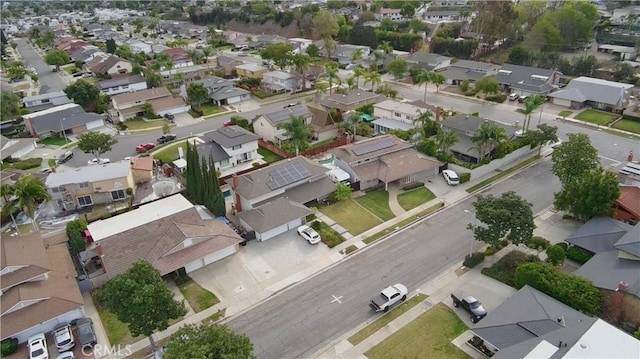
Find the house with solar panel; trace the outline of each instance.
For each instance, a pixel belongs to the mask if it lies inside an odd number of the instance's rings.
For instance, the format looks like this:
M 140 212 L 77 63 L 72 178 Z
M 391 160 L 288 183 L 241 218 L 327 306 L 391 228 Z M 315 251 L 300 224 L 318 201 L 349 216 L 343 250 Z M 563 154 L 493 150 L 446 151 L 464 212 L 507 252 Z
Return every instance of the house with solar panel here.
M 331 195 L 335 190 L 335 184 L 327 175 L 329 168 L 320 165 L 302 156 L 298 156 L 277 162 L 265 167 L 240 175 L 234 176 L 226 181 L 231 185 L 234 206 L 241 225 L 246 231 L 255 231 L 256 239 L 260 241 L 268 240 L 288 231 L 295 229 L 305 222 L 306 216 L 312 212 L 309 208 Z
M 353 189 L 358 190 L 363 190 L 371 188 L 381 187 L 386 190 L 390 184 L 396 184 L 403 187 L 425 180 L 437 175 L 443 163 L 433 158 L 418 152 L 412 144 L 392 135 L 384 135 L 352 143 L 329 150 L 335 157 L 334 165 L 349 173 Z
M 291 107 L 285 108 L 277 111 L 260 115 L 252 124 L 255 134 L 261 137 L 266 141 L 279 145 L 284 141 L 288 140 L 288 136 L 285 135 L 285 130 L 278 127 L 282 124 L 291 121 L 291 116 L 299 117 L 300 116 L 304 117 L 307 124 L 311 124 L 312 119 L 312 115 L 305 105 L 298 105 Z

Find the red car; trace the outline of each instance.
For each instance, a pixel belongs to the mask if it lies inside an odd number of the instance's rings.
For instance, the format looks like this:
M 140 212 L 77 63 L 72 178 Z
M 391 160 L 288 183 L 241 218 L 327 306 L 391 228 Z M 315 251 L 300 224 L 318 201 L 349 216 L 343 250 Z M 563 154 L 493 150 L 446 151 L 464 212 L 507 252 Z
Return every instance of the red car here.
M 140 153 L 142 152 L 146 152 L 152 149 L 156 146 L 155 143 L 147 143 L 139 145 L 136 148 L 136 152 Z

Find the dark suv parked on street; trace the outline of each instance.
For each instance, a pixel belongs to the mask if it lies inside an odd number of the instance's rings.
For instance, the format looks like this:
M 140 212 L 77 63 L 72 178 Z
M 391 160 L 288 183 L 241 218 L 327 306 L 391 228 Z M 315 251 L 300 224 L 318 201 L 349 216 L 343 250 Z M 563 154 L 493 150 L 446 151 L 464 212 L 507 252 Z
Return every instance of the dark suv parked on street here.
M 158 138 L 156 142 L 159 144 L 167 143 L 176 139 L 176 135 L 172 134 L 166 134 Z
M 74 156 L 73 152 L 69 150 L 70 151 L 67 151 L 57 157 L 56 162 L 58 164 L 62 164 L 66 162 Z

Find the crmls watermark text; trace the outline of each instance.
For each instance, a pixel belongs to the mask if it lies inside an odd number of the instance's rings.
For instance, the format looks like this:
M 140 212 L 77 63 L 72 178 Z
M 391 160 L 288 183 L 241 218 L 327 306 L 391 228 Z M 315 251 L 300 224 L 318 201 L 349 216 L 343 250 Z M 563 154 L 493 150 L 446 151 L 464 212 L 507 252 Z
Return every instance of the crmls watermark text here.
M 89 356 L 92 353 L 97 357 L 109 356 L 114 357 L 126 357 L 132 354 L 133 352 L 130 345 L 120 346 L 122 345 L 110 346 L 96 344 L 92 349 L 88 347 L 83 347 L 82 350 L 83 355 Z

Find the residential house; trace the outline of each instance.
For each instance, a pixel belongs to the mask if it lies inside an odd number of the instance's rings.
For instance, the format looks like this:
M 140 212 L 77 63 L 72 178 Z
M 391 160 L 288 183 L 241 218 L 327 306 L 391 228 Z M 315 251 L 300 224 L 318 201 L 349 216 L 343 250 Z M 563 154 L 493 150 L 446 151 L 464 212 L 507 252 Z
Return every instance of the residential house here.
M 65 242 L 57 244 L 45 243 L 39 232 L 15 237 L 4 235 L 0 238 L 0 299 L 0 339 L 16 338 L 20 344 L 26 342 L 28 338 L 36 334 L 50 332 L 60 323 L 66 323 L 84 316 L 84 301 L 77 284 L 75 269 Z
M 459 60 L 456 62 L 452 63 L 444 69 L 438 71 L 445 76 L 449 85 L 459 85 L 462 81 L 467 80 L 472 83 L 481 78 L 497 75 L 500 66 L 489 63 L 466 60 Z
M 70 55 L 72 62 L 79 62 L 83 64 L 90 61 L 95 58 L 96 54 L 105 54 L 99 47 L 92 45 L 88 45 L 77 49 Z
M 170 48 L 163 51 L 163 53 L 169 55 L 171 59 L 173 64 L 173 68 L 180 68 L 184 67 L 195 66 L 192 60 L 184 48 Z
M 270 70 L 266 67 L 258 64 L 252 63 L 248 63 L 236 66 L 234 66 L 238 77 L 242 79 L 253 79 L 262 80 L 264 74 Z
M 96 85 L 100 90 L 101 93 L 106 95 L 113 96 L 118 94 L 139 91 L 148 89 L 146 79 L 141 74 L 131 76 L 115 78 L 115 79 L 104 80 L 96 83 Z
M 54 107 L 44 110 L 23 115 L 26 130 L 34 137 L 42 139 L 53 136 L 63 137 L 66 135 L 78 134 L 104 126 L 105 114 L 88 113 L 79 105 L 72 103 L 63 105 Z
M 151 44 L 151 50 L 153 54 L 157 54 L 161 53 L 166 50 L 169 49 L 171 49 L 163 44 Z
M 336 60 L 341 65 L 353 64 L 358 64 L 362 62 L 371 55 L 371 48 L 367 46 L 356 45 L 346 44 L 340 44 L 335 47 L 335 49 L 331 55 L 331 58 Z M 361 55 L 359 59 L 354 60 L 352 56 L 359 50 Z
M 335 165 L 350 174 L 350 182 L 354 184 L 354 188 L 361 190 L 378 187 L 383 185 L 386 190 L 390 184 L 395 183 L 402 187 L 410 184 L 428 179 L 438 174 L 441 163 L 416 151 L 413 144 L 404 141 L 392 135 L 384 135 L 352 143 L 329 150 L 329 152 L 335 155 Z
M 187 112 L 190 107 L 181 99 L 174 99 L 169 90 L 164 87 L 154 88 L 128 93 L 125 93 L 116 95 L 111 98 L 113 107 L 116 112 L 118 120 L 122 122 L 128 119 L 144 115 L 143 106 L 148 103 L 152 105 L 155 114 L 162 116 L 165 114 L 177 114 Z
M 234 167 L 246 162 L 253 162 L 259 160 L 258 149 L 258 142 L 259 136 L 235 125 L 222 127 L 216 130 L 205 133 L 196 141 L 196 148 L 199 154 L 204 160 L 208 161 L 210 157 L 213 159 L 216 170 L 220 171 L 222 177 L 234 172 Z
M 98 204 L 106 204 L 114 202 L 127 200 L 135 191 L 135 180 L 128 161 L 122 161 L 98 165 L 84 166 L 71 170 L 51 173 L 46 179 L 45 185 L 52 198 L 56 202 L 60 209 L 73 210 Z
M 524 287 L 507 299 L 478 323 L 469 330 L 475 335 L 470 341 L 481 342 L 493 355 L 493 359 L 514 358 L 627 358 L 640 356 L 640 347 L 636 339 L 599 318 L 586 315 L 525 284 Z
M 265 48 L 272 44 L 281 43 L 289 43 L 288 39 L 278 35 L 270 34 L 262 34 L 254 37 L 254 42 L 256 47 L 259 48 Z
M 383 101 L 384 97 L 381 95 L 359 89 L 355 89 L 344 94 L 334 93 L 326 97 L 320 101 L 320 104 L 328 110 L 343 113 L 354 110 L 368 104 L 374 104 Z
M 415 119 L 427 111 L 432 111 L 432 108 L 422 101 L 408 102 L 402 102 L 390 99 L 372 105 L 374 109 L 373 114 L 375 120 L 372 122 L 374 126 L 374 133 L 379 134 L 385 134 L 391 130 L 399 130 L 406 131 L 415 128 Z M 438 120 L 437 115 L 435 120 Z
M 445 23 L 454 22 L 458 22 L 462 21 L 459 10 L 435 10 L 431 11 L 427 10 L 423 15 L 424 22 L 432 24 Z
M 266 141 L 279 145 L 284 141 L 288 140 L 288 136 L 285 136 L 285 130 L 278 127 L 283 124 L 290 122 L 291 116 L 299 117 L 300 116 L 304 117 L 307 124 L 311 124 L 313 116 L 312 114 L 305 105 L 296 105 L 298 106 L 291 107 L 260 115 L 252 123 L 254 133 Z
M 509 124 L 505 124 L 497 121 L 485 119 L 476 116 L 465 114 L 457 114 L 446 119 L 440 122 L 443 129 L 454 131 L 457 135 L 459 141 L 448 150 L 457 158 L 466 162 L 479 163 L 481 159 L 492 152 L 498 146 L 494 144 L 486 146 L 485 153 L 479 153 L 483 151 L 471 140 L 479 134 L 480 127 L 484 124 L 491 124 L 502 128 L 508 140 L 512 140 L 515 136 L 516 128 Z
M 130 48 L 133 53 L 140 53 L 149 54 L 153 53 L 151 45 L 145 42 L 137 40 L 131 40 L 124 43 Z
M 33 96 L 28 96 L 23 98 L 23 106 L 31 111 L 38 111 L 61 105 L 72 103 L 72 102 L 62 90 L 58 92 L 53 92 L 41 94 Z
M 222 70 L 225 77 L 236 77 L 236 66 L 244 64 L 244 62 L 231 57 L 225 56 L 219 56 L 216 58 L 217 68 L 218 69 Z
M 0 136 L 0 150 L 1 156 L 0 160 L 4 161 L 6 159 L 10 157 L 13 158 L 20 158 L 28 155 L 32 151 L 37 148 L 36 139 L 32 138 L 8 138 L 4 136 Z
M 226 182 L 231 184 L 234 201 L 234 207 L 243 227 L 248 230 L 255 230 L 257 240 L 264 241 L 295 228 L 304 223 L 306 215 L 310 213 L 304 209 L 327 197 L 335 191 L 335 184 L 325 175 L 330 169 L 317 164 L 302 156 L 298 156 L 273 163 L 269 166 L 257 169 L 241 175 L 235 175 Z
M 188 273 L 236 253 L 242 240 L 229 226 L 220 220 L 209 216 L 200 206 L 195 206 L 179 193 L 141 206 L 134 210 L 107 219 L 94 222 L 88 225 L 88 230 L 96 245 L 96 252 L 100 254 L 105 274 L 95 279 L 94 285 L 98 285 L 128 270 L 133 263 L 141 259 L 148 262 L 163 275 L 182 269 Z
M 409 66 L 419 69 L 423 70 L 432 71 L 438 71 L 446 68 L 451 65 L 452 58 L 445 56 L 424 51 L 417 51 L 404 57 Z
M 640 186 L 640 165 L 632 162 L 628 162 L 627 164 L 620 169 L 617 175 L 619 183 L 626 185 Z
M 132 69 L 132 63 L 125 59 L 120 58 L 116 56 L 110 56 L 104 60 L 94 65 L 90 61 L 88 69 L 96 76 L 101 77 L 119 75 L 127 74 L 131 73 Z
M 188 83 L 204 78 L 209 71 L 208 71 L 207 67 L 200 65 L 194 65 L 192 66 L 184 67 L 167 70 L 160 71 L 160 76 L 161 74 L 163 84 L 172 88 L 179 87 L 184 84 Z M 180 78 L 175 75 L 182 74 Z
M 624 186 L 620 186 L 620 195 L 614 204 L 615 216 L 617 220 L 636 225 L 640 222 L 640 185 L 636 186 Z
M 135 157 L 130 160 L 131 170 L 134 180 L 136 184 L 146 183 L 150 182 L 153 178 L 154 170 L 154 159 L 152 155 L 142 157 Z
M 620 112 L 624 110 L 628 104 L 629 96 L 629 91 L 634 85 L 581 76 L 571 80 L 567 86 L 562 89 L 549 94 L 552 103 L 557 105 L 576 109 L 588 106 L 598 109 L 615 112 Z
M 537 95 L 546 96 L 552 91 L 558 88 L 559 81 L 561 73 L 556 70 L 549 70 L 532 67 L 508 64 L 504 64 L 497 74 L 496 79 L 500 83 L 502 90 L 511 93 L 515 93 L 522 96 Z
M 311 123 L 310 123 L 313 129 L 312 140 L 320 142 L 328 141 L 334 139 L 339 136 L 340 128 L 333 118 L 329 111 L 320 105 L 315 103 L 307 103 L 307 108 L 312 115 Z
M 313 40 L 308 39 L 304 38 L 289 38 L 288 40 L 291 45 L 293 49 L 292 52 L 295 54 L 306 54 L 306 51 L 309 45 L 313 43 Z
M 402 13 L 402 9 L 382 8 L 381 7 L 379 11 L 376 15 L 376 19 L 380 21 L 384 19 L 389 19 L 393 21 L 399 22 L 400 21 L 406 21 L 407 19 Z
M 193 81 L 193 83 L 200 83 L 207 89 L 213 104 L 218 105 L 229 105 L 242 102 L 251 98 L 250 92 L 241 88 L 235 87 L 235 81 L 225 79 L 215 76 L 210 76 L 200 80 Z M 187 87 L 184 83 L 180 89 L 181 95 L 184 99 L 188 99 L 187 91 Z
M 281 92 L 279 91 L 295 93 L 302 90 L 302 79 L 298 75 L 282 71 L 271 71 L 263 73 L 262 85 L 266 91 L 271 92 Z

